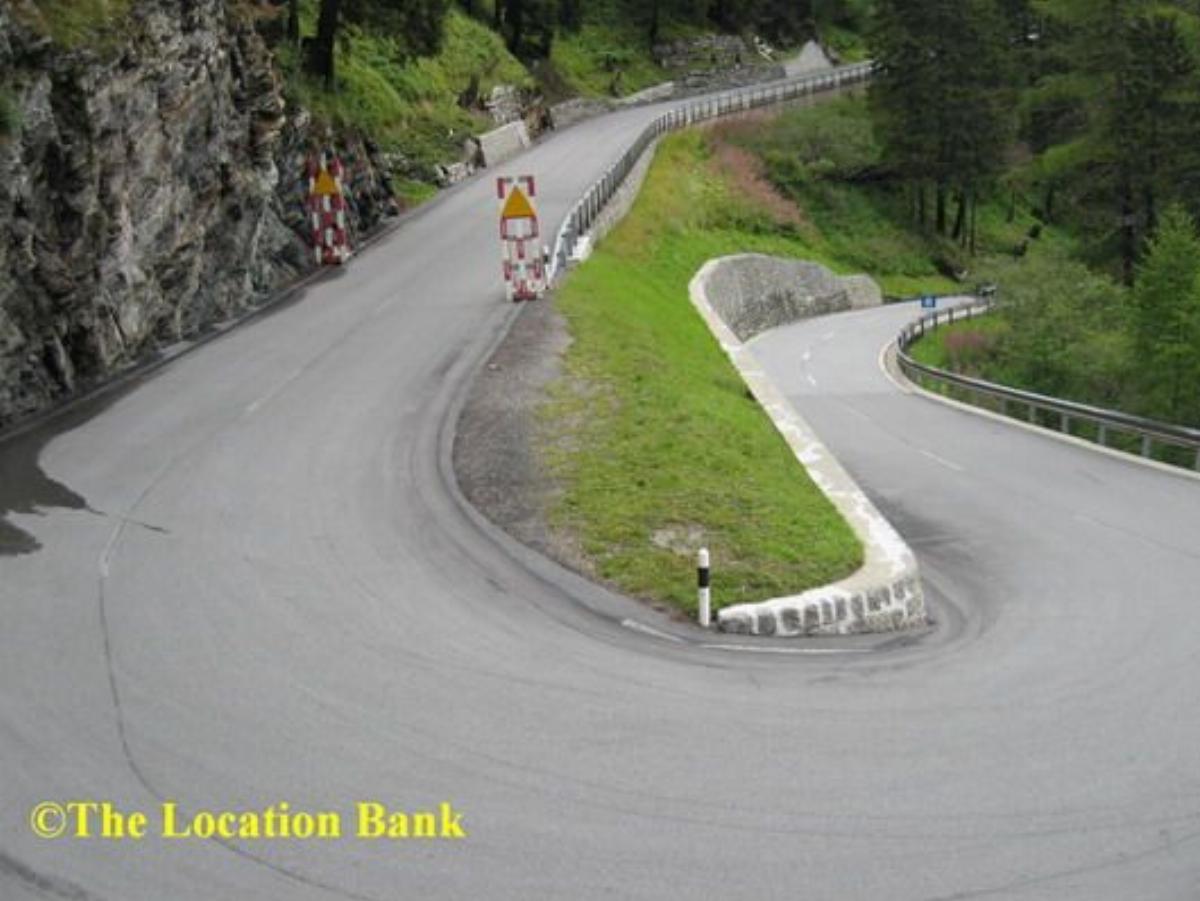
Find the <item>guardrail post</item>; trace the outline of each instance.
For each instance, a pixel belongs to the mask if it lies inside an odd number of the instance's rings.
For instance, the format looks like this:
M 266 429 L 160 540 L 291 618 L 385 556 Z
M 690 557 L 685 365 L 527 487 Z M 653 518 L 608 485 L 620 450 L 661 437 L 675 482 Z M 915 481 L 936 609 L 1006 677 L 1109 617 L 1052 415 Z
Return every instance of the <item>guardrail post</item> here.
M 709 552 L 707 548 L 701 548 L 698 553 L 697 570 L 698 596 L 698 615 L 699 625 L 704 628 L 708 628 L 711 624 L 711 612 L 710 563 Z
M 1148 458 L 1151 456 L 1152 446 L 1152 438 L 1148 435 L 1143 435 L 1141 445 L 1141 456 Z

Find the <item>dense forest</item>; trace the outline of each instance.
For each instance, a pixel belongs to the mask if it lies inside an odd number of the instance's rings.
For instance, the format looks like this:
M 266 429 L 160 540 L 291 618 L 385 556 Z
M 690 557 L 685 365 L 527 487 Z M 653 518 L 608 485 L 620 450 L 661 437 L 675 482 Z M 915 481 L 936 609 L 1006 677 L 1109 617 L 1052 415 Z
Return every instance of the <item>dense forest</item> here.
M 1200 209 L 1200 5 L 1191 0 L 1148 2 L 1144 0 L 878 0 L 867 38 L 879 70 L 871 91 L 871 115 L 887 178 L 904 193 L 913 224 L 974 251 L 979 203 L 1028 202 L 1039 222 L 1029 234 L 1036 239 L 1043 223 L 1066 229 L 1076 238 L 1073 259 L 1022 260 L 1004 268 L 1000 279 L 1007 296 L 999 328 L 981 329 L 959 344 L 963 364 L 990 376 L 1178 422 L 1200 425 L 1200 245 L 1194 224 Z M 1023 257 L 1027 241 L 1013 251 Z

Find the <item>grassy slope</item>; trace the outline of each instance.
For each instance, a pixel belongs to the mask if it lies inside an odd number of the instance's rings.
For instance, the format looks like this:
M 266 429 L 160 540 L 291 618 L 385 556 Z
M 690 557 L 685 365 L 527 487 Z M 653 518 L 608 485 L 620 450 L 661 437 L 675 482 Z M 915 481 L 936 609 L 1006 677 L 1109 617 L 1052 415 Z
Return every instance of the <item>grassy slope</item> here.
M 936 260 L 956 248 L 911 228 L 901 199 L 877 183 L 838 180 L 874 158 L 861 102 L 840 101 L 786 113 L 776 121 L 757 120 L 674 136 L 663 143 L 633 212 L 567 281 L 557 299 L 575 340 L 566 358 L 567 374 L 544 409 L 543 455 L 565 489 L 552 514 L 554 525 L 573 536 L 598 575 L 629 593 L 694 609 L 694 549 L 705 544 L 714 552 L 715 602 L 724 605 L 792 593 L 851 572 L 861 551 L 843 523 L 813 487 L 689 305 L 686 286 L 705 260 L 730 253 L 759 252 L 817 260 L 842 273 L 867 271 L 893 295 L 961 291 L 962 286 L 938 274 Z M 981 243 L 992 254 L 1012 249 L 1033 221 L 1020 209 L 1011 223 L 1002 202 L 981 210 Z M 1067 239 L 1044 230 L 1029 256 L 1052 258 L 1070 245 Z M 799 170 L 782 162 L 785 152 L 801 162 Z
M 553 44 L 550 63 L 571 93 L 593 97 L 624 96 L 669 79 L 670 75 L 653 61 L 643 35 L 618 20 L 610 22 L 588 22 L 576 33 L 559 35 Z
M 339 46 L 337 91 L 329 92 L 300 70 L 295 52 L 285 47 L 281 52 L 290 87 L 299 101 L 322 120 L 368 133 L 382 146 L 402 152 L 413 164 L 414 173 L 426 175 L 434 163 L 455 160 L 467 135 L 492 127 L 489 117 L 459 107 L 457 98 L 468 86 L 474 73 L 479 76 L 480 95 L 486 97 L 497 83 L 533 87 L 529 72 L 509 53 L 498 36 L 482 24 L 453 9 L 446 18 L 444 45 L 437 56 L 398 63 L 401 48 L 393 39 L 351 27 L 345 29 L 347 40 Z M 304 3 L 303 34 L 315 30 L 315 2 Z
M 978 220 L 978 255 L 973 258 L 953 242 L 913 227 L 905 194 L 886 180 L 873 177 L 881 161 L 865 101 L 848 98 L 810 108 L 789 110 L 763 128 L 762 122 L 734 123 L 717 128 L 716 136 L 724 142 L 747 150 L 760 160 L 760 173 L 802 211 L 804 221 L 797 230 L 808 246 L 808 255 L 842 272 L 865 272 L 876 278 L 890 297 L 910 297 L 928 291 L 953 294 L 986 277 L 995 260 L 1007 257 L 1037 223 L 1026 206 L 1018 203 L 1011 222 L 1007 206 L 1000 197 L 981 205 Z M 1038 240 L 1029 242 L 1029 257 L 1069 255 L 1073 243 L 1060 231 L 1042 227 Z M 966 286 L 940 273 L 961 268 L 968 271 Z
M 599 575 L 632 594 L 694 609 L 694 550 L 703 543 L 714 556 L 714 604 L 721 606 L 795 592 L 850 574 L 860 563 L 862 551 L 852 533 L 808 478 L 690 305 L 686 287 L 699 266 L 710 257 L 752 250 L 785 254 L 799 249 L 794 239 L 744 230 L 727 187 L 707 160 L 702 136 L 687 133 L 665 140 L 632 214 L 567 281 L 558 299 L 575 340 L 566 359 L 567 376 L 544 409 L 544 454 L 566 490 L 551 518 L 575 536 Z M 657 533 L 675 548 L 659 548 L 652 539 Z
M 31 4 L 13 6 L 13 16 L 45 34 L 62 47 L 75 48 L 90 44 L 94 49 L 105 51 L 116 45 L 123 36 L 121 28 L 123 20 L 128 15 L 132 0 L 38 0 Z

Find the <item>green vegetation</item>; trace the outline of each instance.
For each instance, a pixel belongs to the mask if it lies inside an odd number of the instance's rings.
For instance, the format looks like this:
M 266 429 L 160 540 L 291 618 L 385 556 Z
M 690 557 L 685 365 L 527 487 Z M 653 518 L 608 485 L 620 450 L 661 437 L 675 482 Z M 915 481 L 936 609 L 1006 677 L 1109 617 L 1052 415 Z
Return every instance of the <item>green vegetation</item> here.
M 320 80 L 302 72 L 294 48 L 281 48 L 280 55 L 289 74 L 289 86 L 299 102 L 336 127 L 354 129 L 371 135 L 381 146 L 400 150 L 410 161 L 413 174 L 429 177 L 433 164 L 457 157 L 468 134 L 491 126 L 487 116 L 460 106 L 459 98 L 473 83 L 481 96 L 487 96 L 494 85 L 502 83 L 532 88 L 532 80 L 526 69 L 507 51 L 499 37 L 480 23 L 459 12 L 451 11 L 445 21 L 445 31 L 439 52 L 432 57 L 405 58 L 404 47 L 395 39 L 355 26 L 345 26 L 334 91 L 325 90 Z M 307 31 L 316 7 L 308 2 L 301 7 L 302 30 Z
M 33 0 L 31 4 L 17 5 L 13 9 L 13 15 L 45 34 L 62 47 L 73 49 L 89 46 L 102 51 L 110 48 L 122 37 L 121 26 L 129 12 L 132 0 Z
M 992 323 L 961 324 L 917 346 L 916 353 L 932 362 L 1033 391 L 1191 425 L 1200 425 L 1200 301 L 1196 290 L 1200 251 L 1191 215 L 1200 211 L 1200 13 L 1193 2 L 1162 0 L 1092 3 L 1081 0 L 904 0 L 877 0 L 868 39 L 880 70 L 871 88 L 872 121 L 880 143 L 879 182 L 905 194 L 914 234 L 955 238 L 963 265 L 1000 284 L 1003 306 Z M 1024 205 L 1035 220 L 1019 241 L 1017 258 L 1002 262 L 987 236 L 1006 204 L 1005 222 L 1018 225 Z M 850 234 L 859 224 L 853 216 L 842 216 L 838 227 Z
M 958 278 L 964 274 L 972 283 L 984 260 L 1021 253 L 1067 257 L 1073 244 L 1062 231 L 1041 226 L 1026 205 L 994 198 L 982 201 L 976 206 L 976 256 L 951 237 L 913 222 L 908 193 L 889 173 L 880 143 L 876 139 L 868 106 L 862 100 L 846 98 L 808 108 L 787 110 L 764 127 L 762 119 L 719 125 L 712 131 L 719 159 L 731 158 L 731 169 L 752 175 L 749 181 L 739 177 L 744 193 L 764 209 L 772 209 L 772 200 L 753 184 L 761 175 L 792 206 L 791 229 L 803 249 L 798 253 L 841 272 L 867 272 L 877 279 L 890 297 L 907 297 L 927 292 L 952 293 L 964 290 Z M 750 158 L 725 151 L 723 143 L 745 150 Z
M 824 45 L 836 52 L 842 62 L 848 63 L 861 61 L 869 57 L 870 53 L 867 44 L 866 36 L 874 6 L 873 0 L 823 0 L 815 5 L 816 31 Z
M 670 75 L 655 63 L 648 47 L 632 27 L 615 22 L 587 22 L 578 31 L 561 34 L 554 42 L 549 61 L 553 79 L 563 84 L 557 93 L 596 97 L 627 95 L 669 79 Z
M 747 251 L 786 254 L 804 251 L 794 236 L 774 228 L 724 179 L 703 135 L 687 132 L 664 141 L 632 213 L 566 283 L 557 299 L 574 339 L 565 361 L 567 375 L 543 410 L 543 453 L 565 489 L 551 519 L 574 537 L 598 574 L 629 593 L 694 610 L 694 550 L 703 543 L 714 553 L 714 599 L 721 606 L 795 592 L 847 575 L 859 565 L 862 552 L 849 529 L 810 481 L 692 308 L 686 288 L 700 265 L 711 257 Z
M 954 238 L 963 248 L 975 248 L 978 203 L 988 184 L 1002 171 L 1005 150 L 1015 129 L 1012 113 L 1014 92 L 1007 43 L 1012 31 L 995 0 L 969 0 L 912 2 L 908 0 L 878 0 L 870 43 L 879 70 L 870 90 L 874 126 L 891 174 L 907 187 L 912 218 L 924 229 L 930 217 L 936 234 Z M 957 206 L 951 222 L 951 201 Z
M 918 361 L 1023 389 L 1200 428 L 1200 399 L 1195 388 L 1200 382 L 1200 238 L 1191 219 L 1179 207 L 1166 210 L 1157 238 L 1151 243 L 1132 291 L 1076 262 L 1060 259 L 1035 260 L 996 268 L 1005 296 L 997 314 L 943 328 L 913 346 L 912 354 Z

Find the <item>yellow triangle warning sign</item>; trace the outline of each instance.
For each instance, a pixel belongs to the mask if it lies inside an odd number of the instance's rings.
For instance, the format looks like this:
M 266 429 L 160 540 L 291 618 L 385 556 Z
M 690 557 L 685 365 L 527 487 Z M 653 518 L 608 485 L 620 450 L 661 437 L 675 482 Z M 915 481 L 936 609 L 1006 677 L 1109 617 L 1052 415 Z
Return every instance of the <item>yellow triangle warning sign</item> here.
M 514 186 L 506 200 L 501 212 L 501 219 L 512 219 L 535 218 L 536 214 L 528 198 L 520 188 Z
M 325 169 L 321 169 L 317 177 L 314 189 L 314 193 L 319 196 L 333 196 L 338 194 L 336 182 L 332 175 Z

